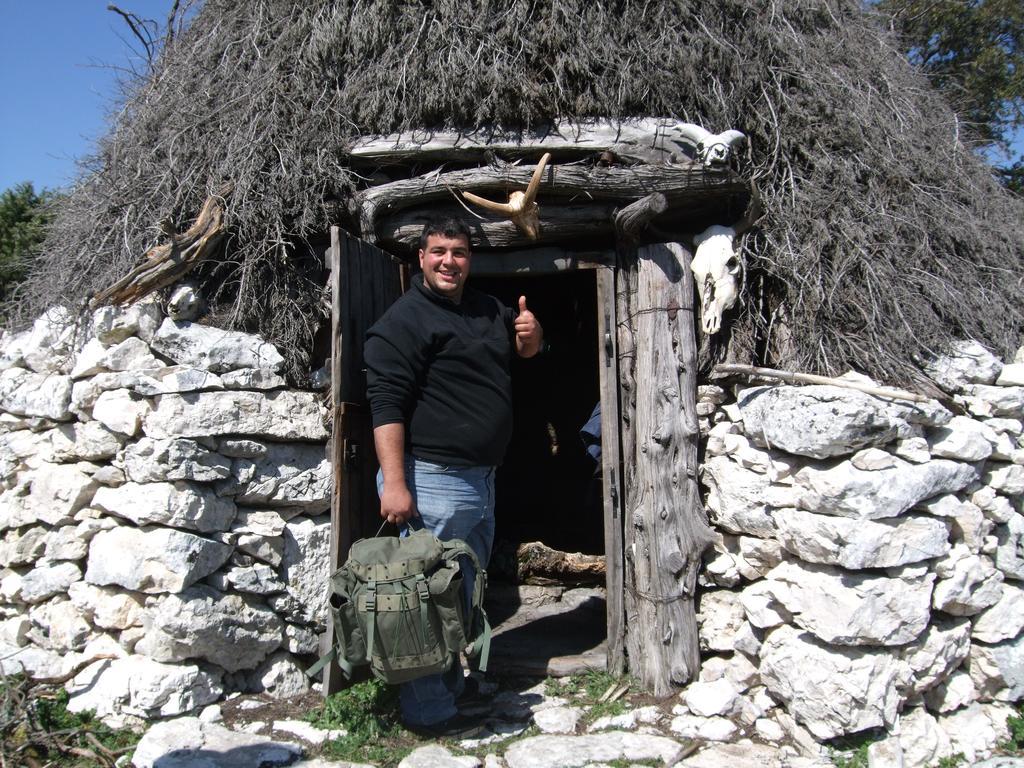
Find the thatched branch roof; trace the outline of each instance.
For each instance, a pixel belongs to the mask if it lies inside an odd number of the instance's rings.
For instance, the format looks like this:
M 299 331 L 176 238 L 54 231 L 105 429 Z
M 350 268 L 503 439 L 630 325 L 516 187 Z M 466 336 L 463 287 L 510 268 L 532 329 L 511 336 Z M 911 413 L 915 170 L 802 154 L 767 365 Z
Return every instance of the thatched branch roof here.
M 362 1 L 208 0 L 193 22 L 164 53 L 150 79 L 137 85 L 61 211 L 20 305 L 26 316 L 59 299 L 70 300 L 106 287 L 160 239 L 156 223 L 168 216 L 183 230 L 211 191 L 228 179 L 236 188 L 226 211 L 230 233 L 223 261 L 198 271 L 220 305 L 219 322 L 258 329 L 291 351 L 294 370 L 300 369 L 321 315 L 320 256 L 284 247 L 323 232 L 363 182 L 347 161 L 346 150 L 357 136 L 425 127 L 531 126 L 559 118 L 667 116 L 701 124 L 712 130 L 740 129 L 751 138 L 749 174 L 762 191 L 766 214 L 748 252 L 748 307 L 735 322 L 733 357 L 831 375 L 852 367 L 897 384 L 913 371 L 910 361 L 954 337 L 975 337 L 1003 355 L 1020 343 L 1024 326 L 1020 286 L 1024 257 L 1024 203 L 1005 194 L 966 144 L 967 133 L 944 102 L 910 68 L 859 0 L 656 0 L 619 2 L 514 0 L 504 3 Z

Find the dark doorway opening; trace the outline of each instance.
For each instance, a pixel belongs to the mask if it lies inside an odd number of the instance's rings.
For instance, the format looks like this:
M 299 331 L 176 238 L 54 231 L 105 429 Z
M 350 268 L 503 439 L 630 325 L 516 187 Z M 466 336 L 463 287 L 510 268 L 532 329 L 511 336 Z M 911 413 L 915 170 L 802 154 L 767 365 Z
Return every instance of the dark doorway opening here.
M 594 268 L 539 275 L 472 276 L 471 284 L 517 309 L 520 295 L 543 326 L 549 349 L 535 359 L 513 361 L 514 433 L 496 480 L 496 539 L 491 561 L 487 609 L 495 633 L 491 651 L 493 667 L 504 672 L 561 676 L 605 667 L 607 623 L 603 583 L 582 586 L 566 585 L 531 586 L 518 583 L 516 550 L 521 543 L 539 542 L 557 551 L 604 555 L 603 499 L 599 460 L 589 453 L 579 431 L 590 419 L 600 397 L 597 282 Z
M 542 324 L 549 349 L 535 359 L 513 361 L 514 433 L 496 481 L 496 551 L 525 542 L 539 541 L 556 550 L 599 555 L 605 553 L 599 463 L 587 450 L 579 431 L 587 423 L 599 399 L 596 287 L 594 270 L 587 269 L 541 276 L 473 277 L 472 285 L 499 298 L 507 306 L 518 307 L 519 296 L 526 296 L 527 306 Z

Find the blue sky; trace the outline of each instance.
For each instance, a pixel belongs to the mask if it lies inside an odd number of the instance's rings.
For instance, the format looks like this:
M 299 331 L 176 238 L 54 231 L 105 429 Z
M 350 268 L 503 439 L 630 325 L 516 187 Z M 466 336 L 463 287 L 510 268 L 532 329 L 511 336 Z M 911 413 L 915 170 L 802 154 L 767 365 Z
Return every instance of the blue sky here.
M 122 17 L 106 9 L 110 0 L 0 0 L 0 67 L 3 95 L 0 99 L 0 192 L 22 181 L 31 181 L 37 190 L 69 184 L 75 177 L 75 160 L 89 153 L 94 141 L 106 131 L 105 117 L 113 107 L 118 72 L 140 62 L 131 48 L 132 37 Z M 164 20 L 173 0 L 118 0 L 118 6 L 143 18 Z M 1019 132 L 1013 156 L 1024 153 L 1024 132 Z
M 75 168 L 74 160 L 88 153 L 94 141 L 105 132 L 105 117 L 111 109 L 118 75 L 114 68 L 128 68 L 136 57 L 129 48 L 130 32 L 121 17 L 106 9 L 111 0 L 0 0 L 0 71 L 2 75 L 2 97 L 0 101 L 0 191 L 23 181 L 31 181 L 37 189 L 58 187 L 74 180 Z M 114 0 L 117 6 L 144 18 L 165 19 L 173 0 Z

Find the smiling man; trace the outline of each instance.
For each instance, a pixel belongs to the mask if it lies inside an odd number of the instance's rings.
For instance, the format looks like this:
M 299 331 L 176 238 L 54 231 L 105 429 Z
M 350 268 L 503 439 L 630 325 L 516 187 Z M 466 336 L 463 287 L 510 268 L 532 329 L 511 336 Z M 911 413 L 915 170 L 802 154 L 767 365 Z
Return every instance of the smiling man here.
M 404 530 L 426 528 L 442 539 L 460 538 L 472 547 L 482 567 L 488 564 L 494 532 L 494 476 L 512 434 L 511 356 L 532 357 L 539 352 L 544 336 L 540 325 L 521 296 L 517 314 L 496 299 L 466 285 L 472 259 L 469 231 L 461 221 L 449 220 L 428 224 L 421 233 L 419 255 L 422 279 L 414 279 L 409 289 L 367 333 L 365 355 L 376 451 L 381 469 L 378 478 L 382 517 Z M 457 711 L 457 700 L 469 692 L 457 657 L 448 672 L 401 685 L 400 699 L 405 726 L 430 737 L 452 737 L 469 734 L 477 724 Z M 471 565 L 463 583 L 471 589 L 473 577 Z

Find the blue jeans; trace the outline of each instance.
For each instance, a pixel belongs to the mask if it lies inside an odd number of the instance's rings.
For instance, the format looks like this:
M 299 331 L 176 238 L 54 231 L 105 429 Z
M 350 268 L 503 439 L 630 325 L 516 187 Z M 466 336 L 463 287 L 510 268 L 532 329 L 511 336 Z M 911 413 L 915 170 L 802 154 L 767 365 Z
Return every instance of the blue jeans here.
M 418 514 L 403 527 L 402 536 L 411 530 L 427 529 L 442 540 L 461 539 L 472 548 L 484 569 L 488 564 L 494 537 L 494 467 L 450 467 L 407 456 L 405 460 L 405 478 Z M 409 725 L 433 725 L 456 714 L 455 699 L 461 694 L 465 684 L 460 660 L 456 655 L 449 670 L 440 675 L 431 675 L 400 685 L 400 702 L 403 720 Z M 465 556 L 462 562 L 467 605 L 472 595 L 475 569 Z M 377 479 L 378 493 L 383 489 L 383 475 L 378 471 Z

